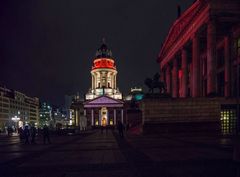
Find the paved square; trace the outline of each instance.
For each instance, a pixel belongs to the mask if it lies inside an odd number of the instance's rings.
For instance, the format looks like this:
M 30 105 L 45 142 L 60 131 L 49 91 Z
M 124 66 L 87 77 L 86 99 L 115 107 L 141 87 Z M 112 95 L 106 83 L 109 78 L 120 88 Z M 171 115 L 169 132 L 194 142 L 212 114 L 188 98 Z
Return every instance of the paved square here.
M 120 138 L 117 132 L 110 131 L 102 133 L 97 130 L 70 136 L 51 136 L 52 144 L 46 145 L 42 143 L 41 137 L 38 137 L 37 144 L 31 144 L 25 145 L 20 143 L 17 136 L 10 137 L 0 136 L 0 177 L 41 177 L 45 176 L 58 177 L 92 176 L 105 177 L 146 177 L 150 176 L 175 177 L 211 177 L 220 176 L 233 177 L 238 176 L 239 171 L 238 164 L 232 160 L 233 154 L 233 142 L 231 138 L 224 138 L 216 136 L 165 135 L 125 135 L 125 138 Z

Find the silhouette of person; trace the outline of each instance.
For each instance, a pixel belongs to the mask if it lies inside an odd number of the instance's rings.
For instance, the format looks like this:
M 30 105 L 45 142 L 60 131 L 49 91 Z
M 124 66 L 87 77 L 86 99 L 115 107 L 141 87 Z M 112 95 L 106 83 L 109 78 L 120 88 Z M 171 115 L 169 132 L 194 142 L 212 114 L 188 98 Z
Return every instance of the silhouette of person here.
M 20 141 L 23 142 L 24 138 L 24 131 L 22 127 L 21 126 L 18 130 Z
M 31 144 L 35 144 L 36 130 L 35 126 L 32 126 L 31 129 Z
M 25 143 L 23 144 L 29 144 L 29 140 L 30 132 L 28 126 L 26 125 L 24 129 L 24 133 Z
M 123 127 L 124 129 L 122 122 L 120 121 L 119 120 L 117 126 L 119 133 L 120 137 L 124 137 L 123 132 Z
M 51 141 L 50 143 L 49 133 L 49 129 L 47 125 L 44 125 L 43 130 L 43 138 L 44 144 L 46 144 L 46 140 L 50 145 Z

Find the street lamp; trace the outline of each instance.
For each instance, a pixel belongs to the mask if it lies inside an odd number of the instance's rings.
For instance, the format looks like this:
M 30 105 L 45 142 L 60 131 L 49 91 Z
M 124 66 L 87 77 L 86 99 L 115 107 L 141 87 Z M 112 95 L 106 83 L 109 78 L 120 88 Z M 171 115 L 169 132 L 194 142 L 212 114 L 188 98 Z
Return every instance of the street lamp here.
M 15 116 L 11 118 L 14 123 L 15 121 L 16 127 L 16 131 L 18 127 L 17 122 L 21 119 L 19 117 Z

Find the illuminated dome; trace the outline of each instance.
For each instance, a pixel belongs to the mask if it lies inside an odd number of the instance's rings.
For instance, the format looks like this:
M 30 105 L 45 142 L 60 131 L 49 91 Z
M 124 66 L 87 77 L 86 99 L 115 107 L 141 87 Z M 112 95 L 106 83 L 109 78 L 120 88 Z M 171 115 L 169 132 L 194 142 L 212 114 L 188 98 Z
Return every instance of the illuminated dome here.
M 92 68 L 91 72 L 92 80 L 92 86 L 88 93 L 86 95 L 86 100 L 88 100 L 93 99 L 102 95 L 106 95 L 115 99 L 122 99 L 122 95 L 117 87 L 116 80 L 117 71 L 114 59 L 113 58 L 111 50 L 109 49 L 108 48 L 104 41 L 103 42 L 103 43 L 97 51 L 94 59 Z

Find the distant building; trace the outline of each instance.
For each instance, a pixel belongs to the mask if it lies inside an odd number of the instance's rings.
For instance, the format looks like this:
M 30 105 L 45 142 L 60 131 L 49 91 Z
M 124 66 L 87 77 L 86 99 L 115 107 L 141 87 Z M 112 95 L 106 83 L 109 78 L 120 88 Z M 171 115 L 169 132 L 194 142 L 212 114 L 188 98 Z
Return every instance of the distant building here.
M 52 108 L 53 107 L 49 104 L 45 102 L 42 102 L 40 106 L 39 115 L 39 126 L 42 127 L 45 125 L 50 126 L 52 126 L 53 128 L 54 124 L 53 115 Z
M 85 96 L 84 102 L 79 99 L 75 99 L 72 105 L 74 112 L 76 123 L 76 125 L 80 125 L 81 130 L 81 125 L 92 126 L 90 127 L 107 126 L 112 126 L 116 125 L 118 121 L 125 122 L 124 109 L 124 103 L 122 99 L 122 94 L 119 90 L 117 86 L 117 71 L 114 59 L 113 58 L 112 53 L 110 49 L 109 50 L 107 46 L 104 42 L 98 50 L 97 50 L 91 71 L 92 83 L 91 87 Z
M 77 99 L 77 98 L 79 94 L 75 95 L 77 96 L 73 95 L 65 95 L 65 100 L 64 107 L 62 111 L 63 115 L 64 113 L 67 121 L 69 122 L 66 124 L 71 126 L 76 124 L 76 119 L 75 121 L 73 110 L 71 108 L 72 103 L 75 98 Z
M 53 127 L 60 128 L 65 128 L 68 124 L 68 120 L 66 116 L 61 109 L 57 108 L 58 109 L 53 110 L 53 118 L 55 126 Z
M 133 88 L 131 88 L 131 90 L 129 94 L 123 99 L 126 101 L 130 101 L 134 100 L 135 101 L 139 101 L 143 99 L 144 95 L 142 88 L 138 87 L 140 88 L 135 87 Z
M 114 59 L 113 58 L 111 50 L 109 50 L 107 46 L 103 43 L 96 53 L 91 72 L 92 82 L 92 86 L 89 90 L 89 91 L 86 95 L 86 100 L 91 100 L 100 96 L 105 95 L 112 98 L 117 99 L 122 99 L 122 95 L 118 88 L 117 87 L 117 71 Z
M 3 129 L 6 127 L 10 126 L 16 128 L 21 127 L 27 124 L 32 124 L 30 125 L 38 126 L 39 122 L 39 99 L 35 97 L 30 97 L 18 91 L 15 91 L 7 88 L 1 87 L 0 88 L 0 128 Z

